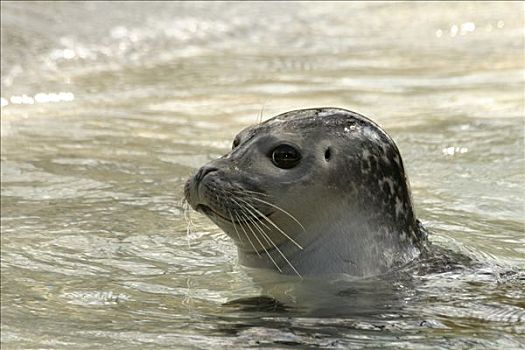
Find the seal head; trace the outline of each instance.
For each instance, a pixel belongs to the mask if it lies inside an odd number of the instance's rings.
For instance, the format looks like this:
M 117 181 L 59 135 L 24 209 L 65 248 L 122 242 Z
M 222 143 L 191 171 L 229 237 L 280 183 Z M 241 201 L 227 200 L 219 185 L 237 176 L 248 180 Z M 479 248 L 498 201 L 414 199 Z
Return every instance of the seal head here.
M 232 149 L 228 154 L 205 165 L 185 184 L 185 197 L 191 206 L 206 215 L 233 239 L 238 248 L 239 262 L 245 266 L 271 268 L 287 274 L 310 275 L 344 273 L 356 276 L 368 276 L 380 274 L 408 262 L 416 257 L 424 246 L 425 237 L 413 209 L 409 186 L 399 151 L 392 139 L 376 124 L 367 118 L 352 111 L 336 108 L 316 108 L 288 112 L 243 130 L 235 138 Z

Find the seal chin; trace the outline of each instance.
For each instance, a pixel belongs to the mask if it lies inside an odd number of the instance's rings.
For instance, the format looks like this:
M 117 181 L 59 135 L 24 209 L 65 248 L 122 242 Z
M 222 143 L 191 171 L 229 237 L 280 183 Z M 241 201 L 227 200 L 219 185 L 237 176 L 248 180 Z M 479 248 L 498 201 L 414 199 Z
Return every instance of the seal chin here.
M 198 204 L 195 209 L 199 212 L 203 212 L 202 213 L 209 217 L 214 217 L 224 220 L 222 221 L 232 222 L 231 219 L 227 218 L 224 216 L 220 214 L 215 211 L 210 207 L 206 205 L 202 204 Z

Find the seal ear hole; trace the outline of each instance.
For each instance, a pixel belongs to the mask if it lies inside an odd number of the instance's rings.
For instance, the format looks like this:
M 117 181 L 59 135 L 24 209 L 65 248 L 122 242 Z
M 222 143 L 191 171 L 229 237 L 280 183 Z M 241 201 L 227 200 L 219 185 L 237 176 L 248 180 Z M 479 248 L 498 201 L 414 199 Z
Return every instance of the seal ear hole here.
M 329 148 L 327 148 L 324 154 L 325 160 L 328 161 L 330 160 L 331 156 L 331 149 Z

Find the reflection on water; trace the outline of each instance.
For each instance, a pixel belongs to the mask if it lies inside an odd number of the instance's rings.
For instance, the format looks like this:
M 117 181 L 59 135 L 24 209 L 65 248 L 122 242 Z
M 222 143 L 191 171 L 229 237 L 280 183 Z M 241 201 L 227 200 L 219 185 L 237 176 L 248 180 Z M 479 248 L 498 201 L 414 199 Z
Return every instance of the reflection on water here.
M 6 348 L 234 348 L 264 346 L 275 348 L 299 347 L 342 348 L 518 348 L 523 345 L 525 270 L 524 55 L 524 20 L 522 3 L 202 3 L 2 2 L 1 152 L 2 192 L 2 346 Z M 418 215 L 430 230 L 433 244 L 473 258 L 473 265 L 456 261 L 456 269 L 444 262 L 442 272 L 429 272 L 422 263 L 411 275 L 363 281 L 295 281 L 238 267 L 234 246 L 220 230 L 199 214 L 189 212 L 192 224 L 189 230 L 181 202 L 184 180 L 203 163 L 226 152 L 235 133 L 257 120 L 260 113 L 266 118 L 291 109 L 330 105 L 352 109 L 371 117 L 386 128 L 399 145 L 409 172 Z M 245 311 L 222 303 L 241 298 L 252 298 L 263 293 L 281 297 L 287 309 Z M 267 283 L 253 283 L 253 272 Z

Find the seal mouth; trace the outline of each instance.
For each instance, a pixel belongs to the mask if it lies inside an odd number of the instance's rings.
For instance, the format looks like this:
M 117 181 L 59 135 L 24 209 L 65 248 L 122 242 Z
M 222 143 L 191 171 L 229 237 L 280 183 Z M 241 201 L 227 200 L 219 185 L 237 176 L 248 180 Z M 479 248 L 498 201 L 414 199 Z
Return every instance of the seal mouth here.
M 200 205 L 197 205 L 196 210 L 201 212 L 207 216 L 211 217 L 209 216 L 215 217 L 233 224 L 242 224 L 242 222 L 235 220 L 232 221 L 232 218 L 228 218 L 222 215 L 214 210 L 210 207 L 206 205 L 202 204 L 198 204 Z M 274 212 L 271 212 L 267 214 L 264 214 L 264 216 L 251 216 L 251 217 L 256 219 L 259 221 L 264 220 L 262 219 L 267 218 Z

